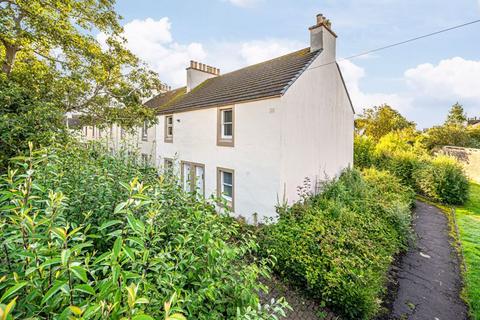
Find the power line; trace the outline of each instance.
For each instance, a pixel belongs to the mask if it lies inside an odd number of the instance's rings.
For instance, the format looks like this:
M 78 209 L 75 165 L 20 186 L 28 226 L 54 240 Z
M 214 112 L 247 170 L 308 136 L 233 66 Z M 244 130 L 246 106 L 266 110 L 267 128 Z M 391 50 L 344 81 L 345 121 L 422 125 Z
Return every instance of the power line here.
M 309 70 L 314 69 L 346 60 L 350 60 L 358 57 L 366 55 L 383 50 L 398 46 L 436 35 L 453 30 L 468 26 L 480 22 L 480 18 L 476 20 L 472 21 L 458 25 L 447 28 L 430 33 L 412 38 L 399 42 L 387 45 L 356 54 L 343 58 L 320 65 L 315 67 L 310 68 Z

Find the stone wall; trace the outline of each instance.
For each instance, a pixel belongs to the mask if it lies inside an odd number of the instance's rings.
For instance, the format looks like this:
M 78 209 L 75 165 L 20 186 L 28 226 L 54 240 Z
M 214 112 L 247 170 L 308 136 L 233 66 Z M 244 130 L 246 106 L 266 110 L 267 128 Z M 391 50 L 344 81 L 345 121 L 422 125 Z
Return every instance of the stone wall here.
M 454 157 L 458 159 L 462 163 L 469 178 L 480 184 L 480 149 L 476 149 L 459 147 L 450 146 L 446 146 L 442 148 L 442 152 L 446 154 Z

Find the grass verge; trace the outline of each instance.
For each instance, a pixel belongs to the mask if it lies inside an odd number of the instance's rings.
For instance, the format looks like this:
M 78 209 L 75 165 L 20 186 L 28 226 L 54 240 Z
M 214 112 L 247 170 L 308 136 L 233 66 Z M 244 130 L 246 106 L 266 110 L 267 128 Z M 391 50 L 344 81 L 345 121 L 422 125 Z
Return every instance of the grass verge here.
M 475 183 L 470 183 L 470 199 L 462 206 L 456 207 L 456 216 L 459 232 L 460 240 L 462 247 L 466 269 L 464 274 L 465 286 L 465 296 L 470 306 L 471 313 L 473 320 L 480 320 L 480 185 Z

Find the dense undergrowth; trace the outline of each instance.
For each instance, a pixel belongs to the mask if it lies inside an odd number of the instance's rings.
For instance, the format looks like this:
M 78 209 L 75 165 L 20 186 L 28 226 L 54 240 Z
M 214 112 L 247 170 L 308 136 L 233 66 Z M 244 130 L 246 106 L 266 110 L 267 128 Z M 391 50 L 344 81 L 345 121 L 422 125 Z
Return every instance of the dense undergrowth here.
M 325 305 L 349 319 L 367 319 L 378 313 L 381 306 L 381 301 L 386 289 L 386 277 L 394 256 L 407 246 L 410 230 L 411 215 L 410 211 L 414 198 L 412 189 L 401 184 L 398 178 L 386 172 L 368 169 L 361 173 L 356 170 L 347 170 L 336 180 L 325 184 L 322 193 L 316 196 L 308 197 L 291 207 L 281 209 L 278 223 L 262 227 L 260 234 L 263 252 L 274 255 L 277 259 L 275 270 L 280 277 L 305 290 L 313 297 L 319 300 Z
M 468 198 L 469 192 L 469 185 L 468 180 L 461 166 L 455 159 L 445 156 L 432 156 L 420 147 L 415 145 L 410 145 L 407 139 L 403 139 L 401 134 L 393 132 L 383 137 L 376 143 L 368 137 L 364 136 L 356 136 L 354 146 L 354 163 L 357 168 L 365 168 L 374 167 L 383 170 L 387 170 L 399 178 L 405 184 L 413 188 L 416 192 L 429 198 L 434 201 L 447 204 L 463 204 Z
M 268 277 L 271 263 L 268 257 L 261 260 L 256 258 L 257 244 L 254 237 L 242 230 L 235 220 L 216 212 L 213 205 L 183 192 L 168 174 L 158 177 L 156 171 L 137 165 L 127 157 L 112 157 L 99 147 L 71 145 L 64 148 L 51 148 L 17 158 L 7 175 L 0 177 L 0 245 L 2 250 L 0 268 L 0 301 L 3 320 L 13 316 L 19 319 L 171 319 L 277 319 L 273 316 L 283 314 L 284 302 L 260 306 L 258 293 L 266 288 L 258 281 L 259 277 Z

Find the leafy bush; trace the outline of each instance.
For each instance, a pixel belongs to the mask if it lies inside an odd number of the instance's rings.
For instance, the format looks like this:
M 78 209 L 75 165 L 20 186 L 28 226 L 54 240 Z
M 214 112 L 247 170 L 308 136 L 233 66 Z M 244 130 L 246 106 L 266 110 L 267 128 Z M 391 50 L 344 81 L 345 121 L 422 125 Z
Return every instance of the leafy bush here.
M 400 179 L 403 184 L 410 186 L 415 186 L 415 173 L 417 169 L 420 165 L 421 161 L 416 154 L 410 151 L 402 151 L 396 153 L 392 155 L 381 154 L 376 157 L 376 163 L 378 168 L 383 170 L 387 170 L 393 174 Z
M 469 188 L 469 184 L 462 168 L 455 159 L 444 156 L 438 156 L 430 162 L 426 162 L 415 171 L 415 179 L 418 189 L 425 195 L 437 201 L 449 204 L 464 204 L 468 198 Z
M 1 310 L 5 319 L 9 313 L 20 319 L 32 318 L 59 319 L 133 319 L 138 320 L 161 319 L 180 320 L 186 317 L 193 319 L 274 319 L 283 313 L 284 303 L 280 301 L 267 307 L 259 307 L 259 292 L 266 289 L 257 278 L 268 276 L 270 259 L 255 259 L 257 245 L 254 237 L 240 228 L 236 222 L 227 216 L 217 214 L 212 205 L 183 192 L 178 185 L 167 177 L 156 177 L 156 173 L 135 166 L 126 159 L 102 154 L 98 148 L 78 148 L 32 153 L 30 157 L 15 159 L 19 163 L 0 180 L 0 244 L 2 252 L 0 267 L 0 296 Z M 148 185 L 135 178 L 137 174 L 148 181 Z
M 261 243 L 264 252 L 272 253 L 277 259 L 275 270 L 281 277 L 302 288 L 306 288 L 307 292 L 344 316 L 351 319 L 369 318 L 378 312 L 385 289 L 386 276 L 394 255 L 406 247 L 409 233 L 410 217 L 410 207 L 413 202 L 413 190 L 400 184 L 399 179 L 384 171 L 369 169 L 362 176 L 357 170 L 347 170 L 337 180 L 325 184 L 322 193 L 295 205 L 280 212 L 280 217 L 277 224 L 265 226 L 262 230 Z
M 374 160 L 375 142 L 370 138 L 366 136 L 355 135 L 354 142 L 354 163 L 357 168 L 368 168 L 374 165 Z
M 468 180 L 462 168 L 455 159 L 442 157 L 443 156 L 433 157 L 428 155 L 425 150 L 421 148 L 418 141 L 412 138 L 408 139 L 404 135 L 409 132 L 405 131 L 401 132 L 392 132 L 382 137 L 379 142 L 375 145 L 371 139 L 367 137 L 355 137 L 354 162 L 356 167 L 361 169 L 364 168 L 374 167 L 382 170 L 386 170 L 398 177 L 403 184 L 412 188 L 418 193 L 431 198 L 436 201 L 449 204 L 463 204 L 468 198 Z

